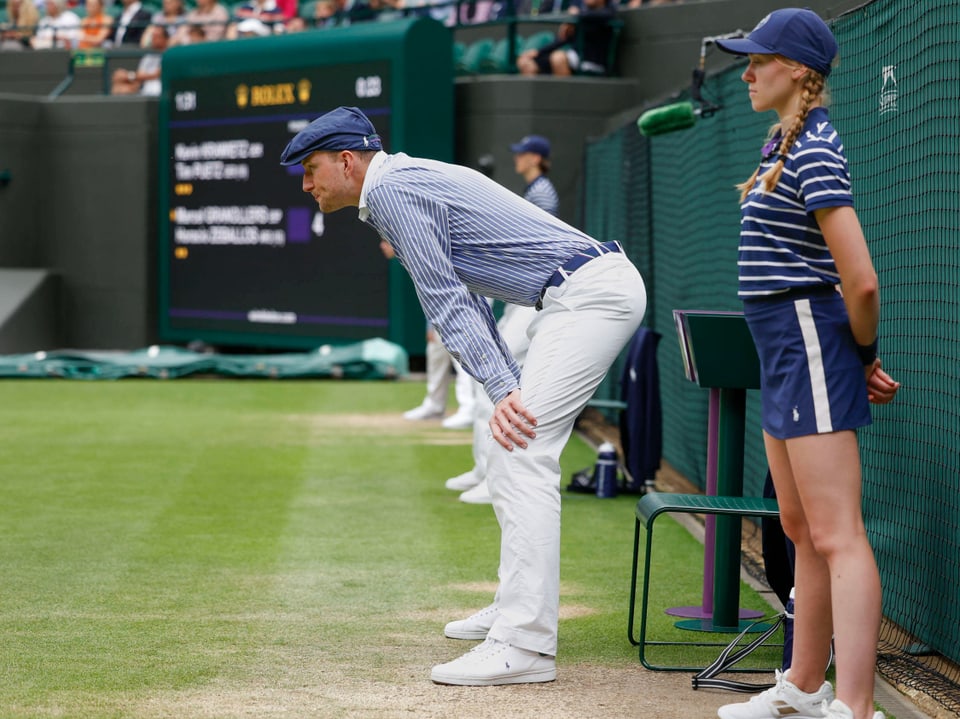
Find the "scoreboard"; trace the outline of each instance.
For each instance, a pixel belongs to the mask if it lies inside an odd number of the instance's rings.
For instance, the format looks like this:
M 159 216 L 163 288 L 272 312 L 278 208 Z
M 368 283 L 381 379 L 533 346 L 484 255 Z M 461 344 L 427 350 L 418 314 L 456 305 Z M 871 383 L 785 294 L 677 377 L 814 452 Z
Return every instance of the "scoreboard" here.
M 280 166 L 278 157 L 291 138 L 316 117 L 341 105 L 358 106 L 374 123 L 386 150 L 445 160 L 452 159 L 453 83 L 450 31 L 431 19 L 368 23 L 292 35 L 172 48 L 164 56 L 160 130 L 160 334 L 163 341 L 201 340 L 216 344 L 301 348 L 380 337 L 402 344 L 412 354 L 422 353 L 424 320 L 406 272 L 382 256 L 377 235 L 358 219 L 355 207 L 325 215 L 301 188 L 302 168 Z

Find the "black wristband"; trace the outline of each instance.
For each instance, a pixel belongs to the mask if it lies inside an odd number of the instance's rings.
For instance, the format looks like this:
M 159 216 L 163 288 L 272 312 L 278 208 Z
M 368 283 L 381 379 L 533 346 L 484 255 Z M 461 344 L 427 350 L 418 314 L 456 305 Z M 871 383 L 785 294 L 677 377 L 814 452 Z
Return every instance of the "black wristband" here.
M 867 366 L 872 364 L 877 359 L 878 353 L 878 338 L 875 338 L 873 342 L 869 345 L 861 345 L 857 344 L 856 348 L 862 365 Z

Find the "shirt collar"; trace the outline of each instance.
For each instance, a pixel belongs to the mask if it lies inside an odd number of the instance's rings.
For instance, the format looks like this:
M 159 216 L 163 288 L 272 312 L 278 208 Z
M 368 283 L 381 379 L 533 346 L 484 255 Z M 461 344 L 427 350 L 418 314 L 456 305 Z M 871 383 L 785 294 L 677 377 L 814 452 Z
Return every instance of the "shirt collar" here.
M 361 190 L 358 206 L 358 215 L 360 220 L 366 222 L 369 212 L 367 205 L 366 198 L 369 189 L 374 186 L 379 179 L 385 172 L 385 165 L 389 155 L 384 151 L 378 151 L 371 160 L 368 166 L 367 170 Z

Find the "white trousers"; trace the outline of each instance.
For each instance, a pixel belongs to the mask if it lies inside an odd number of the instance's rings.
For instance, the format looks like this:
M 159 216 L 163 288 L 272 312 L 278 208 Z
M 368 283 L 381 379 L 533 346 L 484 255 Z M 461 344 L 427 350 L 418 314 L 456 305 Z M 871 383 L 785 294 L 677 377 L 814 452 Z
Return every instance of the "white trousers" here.
M 561 286 L 550 288 L 528 331 L 530 343 L 521 373 L 521 400 L 537 419 L 536 438 L 529 441 L 527 449 L 505 450 L 490 439 L 487 477 L 494 509 L 501 528 L 500 581 L 498 592 L 499 614 L 488 636 L 524 649 L 556 656 L 559 607 L 561 480 L 559 458 L 571 434 L 575 420 L 594 393 L 613 361 L 638 328 L 646 307 L 646 290 L 638 271 L 622 253 L 610 253 L 594 259 L 574 272 Z

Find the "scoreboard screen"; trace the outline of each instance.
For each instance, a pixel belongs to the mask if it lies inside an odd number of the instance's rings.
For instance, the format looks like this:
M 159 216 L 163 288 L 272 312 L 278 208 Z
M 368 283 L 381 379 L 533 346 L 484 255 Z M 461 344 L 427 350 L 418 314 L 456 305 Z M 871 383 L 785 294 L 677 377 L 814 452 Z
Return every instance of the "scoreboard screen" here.
M 422 352 L 423 314 L 395 302 L 398 283 L 409 282 L 400 269 L 381 255 L 377 234 L 358 219 L 356 207 L 325 214 L 302 188 L 302 167 L 281 167 L 279 155 L 293 136 L 320 115 L 341 105 L 359 107 L 373 122 L 388 152 L 396 151 L 394 125 L 410 126 L 395 115 L 394 106 L 406 98 L 397 96 L 396 58 L 365 52 L 367 58 L 324 64 L 305 64 L 303 52 L 292 52 L 287 64 L 273 59 L 273 67 L 237 60 L 235 47 L 227 48 L 228 56 L 210 63 L 219 69 L 196 72 L 197 62 L 180 63 L 184 71 L 165 77 L 161 129 L 161 243 L 160 325 L 162 339 L 256 346 L 311 347 L 327 342 L 356 341 L 377 337 L 398 340 L 398 334 L 416 336 L 417 352 Z M 253 53 L 284 40 L 296 40 L 300 49 L 307 40 L 291 37 L 234 41 Z M 335 30 L 313 32 L 319 41 Z M 398 323 L 417 327 L 408 333 Z

